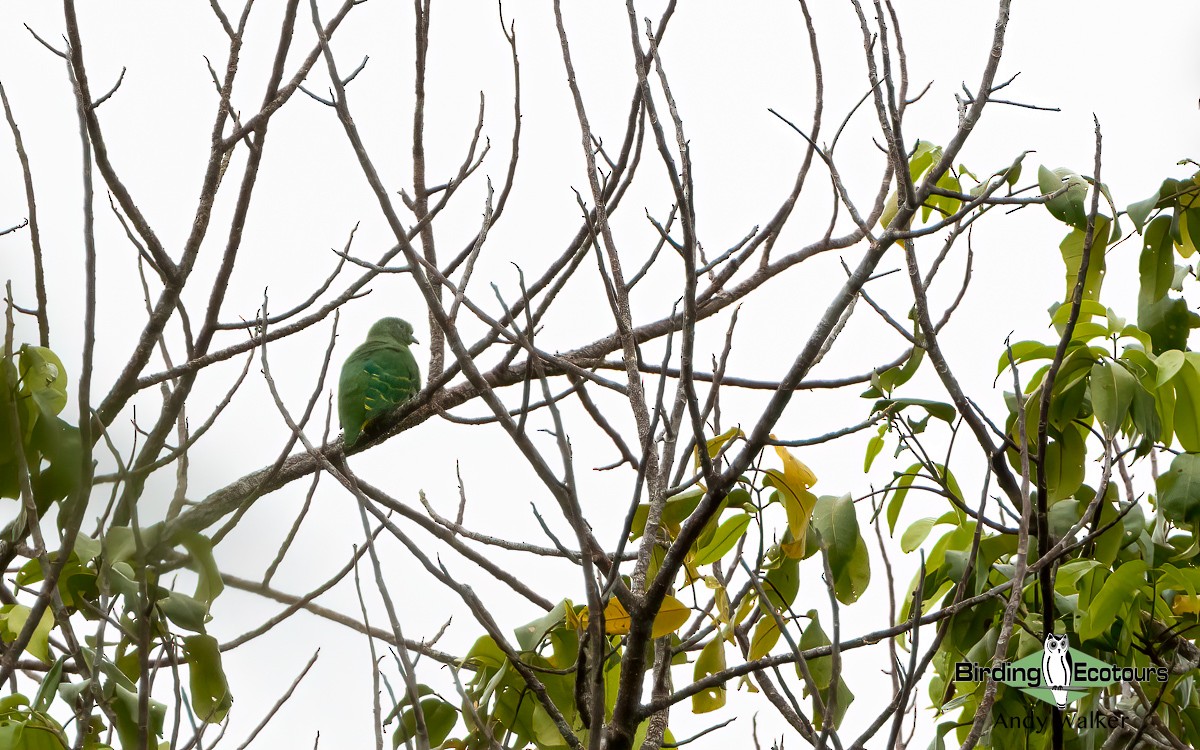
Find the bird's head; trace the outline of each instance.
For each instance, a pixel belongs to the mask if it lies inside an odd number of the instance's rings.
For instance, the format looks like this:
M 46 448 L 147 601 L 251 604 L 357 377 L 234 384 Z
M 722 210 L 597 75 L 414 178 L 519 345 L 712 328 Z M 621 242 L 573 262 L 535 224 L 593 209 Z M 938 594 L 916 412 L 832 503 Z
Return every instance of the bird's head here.
M 403 319 L 392 317 L 387 317 L 376 322 L 369 331 L 368 338 L 381 338 L 396 341 L 404 346 L 419 342 L 414 338 L 412 325 Z

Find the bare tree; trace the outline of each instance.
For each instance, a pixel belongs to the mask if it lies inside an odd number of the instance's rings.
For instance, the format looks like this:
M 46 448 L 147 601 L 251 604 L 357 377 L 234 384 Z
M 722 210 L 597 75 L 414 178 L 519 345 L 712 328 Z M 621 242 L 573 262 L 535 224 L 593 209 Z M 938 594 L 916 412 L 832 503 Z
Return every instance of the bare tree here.
M 1058 622 L 1098 640 L 1115 618 L 1062 612 L 1061 566 L 1094 559 L 1115 581 L 1131 558 L 1096 554 L 1115 530 L 1166 545 L 1169 520 L 1143 513 L 1127 461 L 1166 451 L 1172 434 L 1158 422 L 1165 396 L 1138 381 L 1164 386 L 1163 352 L 1187 348 L 1159 331 L 1139 314 L 1139 329 L 1091 331 L 1104 258 L 1119 212 L 1103 215 L 1100 124 L 1091 175 L 1044 173 L 1022 187 L 1022 156 L 978 178 L 958 162 L 983 113 L 996 105 L 1043 108 L 997 97 L 1011 2 L 998 0 L 991 42 L 957 100 L 958 122 L 943 145 L 911 139 L 905 113 L 926 92 L 911 89 L 899 17 L 890 0 L 852 1 L 867 71 L 856 106 L 829 121 L 816 23 L 800 0 L 814 94 L 806 121 L 770 110 L 802 147 L 791 189 L 747 223 L 744 237 L 718 252 L 706 251 L 685 110 L 671 94 L 673 0 L 658 19 L 642 18 L 631 0 L 620 60 L 635 73 L 619 138 L 599 134 L 572 52 L 579 36 L 556 0 L 552 12 L 587 182 L 576 188 L 578 228 L 549 263 L 517 267 L 518 293 L 507 295 L 480 273 L 531 148 L 522 134 L 523 78 L 517 25 L 497 10 L 513 81 L 509 159 L 496 186 L 480 170 L 492 155 L 483 102 L 459 167 L 448 177 L 435 177 L 427 155 L 431 2 L 415 2 L 410 184 L 399 190 L 377 165 L 397 149 L 368 145 L 356 117 L 355 80 L 370 64 L 338 36 L 365 0 L 347 0 L 331 13 L 295 0 L 270 8 L 247 2 L 234 17 L 213 0 L 212 16 L 228 38 L 226 64 L 208 66 L 217 100 L 201 188 L 183 241 L 173 246 L 143 212 L 109 151 L 102 105 L 121 90 L 89 77 L 87 40 L 72 0 L 64 0 L 64 39 L 30 32 L 64 68 L 76 105 L 82 154 L 85 337 L 73 394 L 52 339 L 34 177 L 12 106 L 0 90 L 27 197 L 27 219 L 5 232 L 29 247 L 34 276 L 9 283 L 0 423 L 0 490 L 22 503 L 0 546 L 8 577 L 0 587 L 0 681 L 35 698 L 0 705 L 0 732 L 40 733 L 48 747 L 210 747 L 220 741 L 233 695 L 220 658 L 303 610 L 366 636 L 373 656 L 375 737 L 411 747 L 556 747 L 654 750 L 700 739 L 728 721 L 683 738 L 671 731 L 673 714 L 721 709 L 732 681 L 750 685 L 802 742 L 819 748 L 906 747 L 920 718 L 918 687 L 930 680 L 944 693 L 938 711 L 965 706 L 961 719 L 938 726 L 937 743 L 956 730 L 962 746 L 1008 747 L 993 712 L 1003 680 L 990 674 L 972 689 L 947 677 L 957 659 L 997 665 L 1028 654 Z M 333 270 L 296 306 L 277 312 L 266 294 L 254 320 L 233 321 L 226 305 L 274 124 L 302 103 L 335 118 L 394 245 L 362 250 L 351 221 Z M 1054 316 L 1059 338 L 1041 349 L 1016 345 L 1003 352 L 1013 383 L 1008 425 L 998 425 L 960 384 L 939 336 L 966 294 L 972 274 L 971 231 L 985 214 L 1042 204 L 1072 228 L 1068 291 Z M 504 539 L 465 524 L 466 486 L 454 519 L 405 487 L 378 487 L 356 474 L 348 458 L 441 419 L 468 435 L 497 425 L 541 483 L 529 491 L 542 529 L 524 538 Z M 326 404 L 340 312 L 390 273 L 412 281 L 428 314 L 426 384 L 412 400 L 374 420 L 348 451 Z M 796 279 L 828 252 L 842 252 L 844 277 L 821 289 L 825 311 L 786 343 L 787 367 L 771 378 L 731 367 L 739 309 L 774 279 Z M 257 367 L 290 434 L 282 446 L 264 446 L 263 467 L 195 500 L 189 493 L 189 456 Z M 296 596 L 272 585 L 325 475 L 356 502 L 362 540 L 335 576 Z M 380 556 L 403 550 L 471 616 L 479 639 L 468 653 L 450 653 L 405 632 L 405 612 Z M 916 462 L 880 490 L 817 498 L 814 473 L 788 449 L 831 442 L 873 428 L 867 466 L 890 439 Z M 255 502 L 296 482 L 308 482 L 274 561 L 254 580 L 219 569 L 213 551 Z M 1097 711 L 1121 718 L 1126 746 L 1184 747 L 1196 699 L 1163 703 L 1167 685 L 1130 682 L 1136 699 L 1096 698 Z M 97 222 L 117 222 L 138 259 L 146 316 L 136 323 L 97 317 Z M 917 549 L 936 521 L 953 527 L 922 561 L 912 586 L 895 582 L 882 524 L 893 532 L 905 495 L 916 490 L 940 496 L 946 515 L 911 528 L 904 546 Z M 861 372 L 812 375 L 855 313 L 878 316 L 907 344 Z M 827 435 L 776 437 L 796 393 L 866 388 L 870 406 Z M 616 458 L 603 469 L 626 489 L 618 535 L 600 535 L 585 498 L 576 447 L 599 443 Z M 205 630 L 210 606 L 227 586 L 287 605 L 277 617 L 222 644 Z M 1149 662 L 1184 676 L 1200 661 L 1189 635 L 1148 601 L 1136 611 Z M 602 285 L 606 336 L 546 345 L 546 321 L 573 314 L 568 285 L 584 278 Z M 276 22 L 274 59 L 253 112 L 234 107 L 250 18 Z M 847 653 L 879 644 L 891 698 L 842 721 L 853 698 L 843 664 Z M 454 567 L 462 561 L 546 614 L 518 629 Z M 846 610 L 868 589 L 871 557 L 885 561 L 887 613 L 881 622 L 847 628 Z M 980 483 L 966 494 L 921 436 L 932 416 L 942 427 Z M 118 326 L 125 365 L 111 382 L 93 382 L 97 330 Z M 859 195 L 842 176 L 854 150 L 878 148 L 886 160 L 874 186 Z M 884 303 L 867 291 L 886 257 L 906 268 L 908 298 Z M 574 566 L 585 601 L 540 584 L 536 571 L 547 561 Z M 927 359 L 948 402 L 894 394 Z M 314 600 L 348 577 L 359 590 L 360 613 L 333 611 Z M 829 605 L 798 610 L 799 565 L 808 558 Z M 1190 210 L 1191 187 L 1180 181 L 1134 220 L 1141 233 L 1151 211 Z M 229 382 L 226 394 L 198 425 L 186 407 L 197 387 Z M 292 340 L 318 352 L 304 372 L 282 372 L 272 354 Z M 669 197 L 667 211 L 637 215 L 627 197 L 635 184 Z M 649 285 L 674 308 L 659 320 L 635 314 L 637 295 Z M 1171 579 L 1131 570 L 1137 583 L 1195 593 L 1182 561 Z M 1055 708 L 1045 740 L 1061 748 L 1084 736 Z M 854 115 L 875 119 L 875 143 L 839 144 Z M 168 509 L 150 514 L 143 502 L 152 479 L 175 486 Z M 819 220 L 795 212 L 802 194 L 827 194 L 833 207 Z M 1100 446 L 1095 488 L 1083 493 L 1084 441 Z M 452 209 L 479 216 L 466 242 L 443 221 Z M 762 393 L 762 408 L 730 414 L 730 390 Z M 270 722 L 314 664 L 315 654 L 242 746 Z M 1142 359 L 1117 359 L 1116 340 L 1143 335 Z M 38 344 L 18 345 L 15 316 L 35 320 Z M 696 338 L 707 325 L 724 331 L 720 351 L 706 352 Z M 624 241 L 622 226 L 652 227 L 650 247 Z M 134 397 L 158 390 L 157 411 L 133 413 Z M 458 695 L 428 687 L 429 661 Z M 182 569 L 197 588 L 187 595 L 166 580 Z M 1088 336 L 1112 337 L 1112 355 L 1086 347 Z M 944 281 L 950 304 L 935 310 L 930 289 Z M 221 190 L 231 193 L 232 211 L 213 219 Z M 207 290 L 196 271 L 202 259 L 217 269 Z M 1049 364 L 1031 378 L 1019 366 L 1041 357 Z M 369 602 L 379 598 L 387 622 L 372 624 Z M 301 403 L 285 395 L 305 381 L 311 394 Z M 961 279 L 938 274 L 946 263 L 962 264 Z M 1096 611 L 1106 583 L 1087 590 Z M 73 396 L 76 424 L 59 416 Z M 1156 286 L 1144 306 L 1170 299 Z

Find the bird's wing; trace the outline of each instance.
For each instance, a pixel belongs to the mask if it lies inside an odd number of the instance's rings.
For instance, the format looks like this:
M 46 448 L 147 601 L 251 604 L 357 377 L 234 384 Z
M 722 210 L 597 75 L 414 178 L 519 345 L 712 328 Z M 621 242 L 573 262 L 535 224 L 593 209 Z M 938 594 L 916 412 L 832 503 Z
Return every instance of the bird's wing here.
M 420 377 L 418 365 L 407 345 L 377 350 L 367 361 L 364 369 L 368 377 L 364 397 L 365 418 L 367 422 L 391 410 L 412 398 L 420 388 Z
M 367 368 L 370 355 L 361 351 L 361 347 L 353 352 L 343 365 L 339 380 L 338 407 L 339 420 L 343 428 L 345 445 L 349 447 L 354 444 L 367 420 L 365 406 L 366 393 L 370 378 Z
M 415 359 L 407 346 L 380 344 L 376 342 L 368 342 L 355 349 L 343 366 L 339 383 L 339 418 L 343 428 L 346 448 L 354 445 L 365 425 L 410 399 L 420 389 L 420 372 Z

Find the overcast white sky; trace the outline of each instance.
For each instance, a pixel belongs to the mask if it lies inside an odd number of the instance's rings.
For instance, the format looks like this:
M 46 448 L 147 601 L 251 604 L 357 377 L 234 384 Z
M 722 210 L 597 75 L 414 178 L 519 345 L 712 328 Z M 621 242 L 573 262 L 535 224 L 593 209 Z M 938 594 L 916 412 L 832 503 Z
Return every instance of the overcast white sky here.
M 1199 156 L 1200 4 L 1187 0 L 1119 4 L 1075 1 L 1015 4 L 1000 79 L 1021 74 L 1003 95 L 1060 113 L 992 105 L 958 160 L 981 176 L 1002 168 L 1027 149 L 1025 184 L 1040 163 L 1091 172 L 1094 113 L 1105 132 L 1103 177 L 1119 206 L 1147 197 L 1164 177 L 1191 173 L 1176 161 Z M 804 144 L 768 108 L 808 127 L 814 88 L 807 39 L 796 2 L 681 2 L 661 51 L 693 152 L 701 241 L 712 256 L 767 221 L 792 184 Z M 94 91 L 105 91 L 127 67 L 122 89 L 99 110 L 114 166 L 173 255 L 190 230 L 216 102 L 203 56 L 224 69 L 227 41 L 206 4 L 129 1 L 79 4 L 86 59 Z M 269 286 L 273 311 L 295 305 L 327 274 L 357 221 L 356 252 L 371 259 L 394 243 L 331 110 L 299 95 L 274 119 L 247 234 L 222 319 L 252 318 Z M 63 67 L 21 25 L 62 46 L 61 7 L 41 0 L 0 0 L 0 72 L 32 160 L 48 267 L 52 344 L 73 376 L 78 372 L 82 301 L 79 146 L 73 98 Z M 522 162 L 507 214 L 491 233 L 472 287 L 492 310 L 489 281 L 510 295 L 517 287 L 513 262 L 535 277 L 574 234 L 580 219 L 572 188 L 587 194 L 582 153 L 549 3 L 509 3 L 504 13 L 516 23 L 523 78 Z M 492 154 L 437 225 L 439 247 L 451 254 L 476 232 L 483 206 L 484 174 L 500 185 L 509 158 L 512 82 L 494 3 L 434 2 L 427 135 L 431 183 L 443 182 L 459 165 L 484 91 Z M 318 730 L 324 747 L 363 747 L 371 742 L 369 657 L 363 638 L 311 617 L 297 616 L 267 637 L 226 656 L 236 701 L 229 733 L 243 738 L 319 644 L 322 658 L 279 719 L 260 736 L 261 747 L 310 742 Z M 996 415 L 1004 407 L 991 379 L 1003 339 L 1046 336 L 1046 308 L 1062 295 L 1061 226 L 1039 207 L 1006 216 L 996 212 L 974 233 L 974 284 L 942 341 L 967 390 Z M 356 470 L 408 502 L 421 490 L 448 515 L 457 502 L 456 463 L 468 491 L 467 524 L 492 534 L 542 541 L 528 503 L 548 508 L 548 497 L 497 427 L 469 428 L 432 420 L 353 460 Z M 371 61 L 350 87 L 355 118 L 390 189 L 410 185 L 412 7 L 376 0 L 353 10 L 333 45 L 346 71 L 367 55 Z M 945 143 L 957 123 L 954 95 L 963 81 L 974 88 L 987 57 L 995 4 L 924 0 L 898 3 L 913 90 L 931 86 L 906 119 L 905 137 Z M 736 374 L 770 379 L 781 374 L 843 277 L 832 253 L 774 281 L 742 310 L 730 368 Z M 567 3 L 566 23 L 592 129 L 609 144 L 620 142 L 635 77 L 623 3 Z M 197 499 L 272 460 L 287 434 L 255 366 L 230 410 L 192 455 L 191 497 Z M 102 395 L 125 361 L 145 315 L 132 252 L 98 188 L 99 319 L 94 399 Z M 328 482 L 275 584 L 301 594 L 341 566 L 362 533 L 352 500 Z M 826 139 L 867 87 L 858 22 L 849 3 L 815 2 L 813 9 L 825 68 Z M 429 637 L 454 613 L 442 648 L 462 652 L 480 632 L 456 603 L 399 552 L 387 558 L 410 637 Z M 304 496 L 303 481 L 261 500 L 217 552 L 224 570 L 259 578 Z M 586 472 L 614 457 L 581 420 L 574 444 L 597 537 L 613 541 L 631 490 L 630 474 Z M 400 314 L 424 327 L 425 309 L 411 281 L 390 275 L 343 311 L 335 362 L 340 362 L 377 317 Z M 863 494 L 903 466 L 884 453 L 870 477 L 862 473 L 863 436 L 798 453 L 820 476 L 819 494 Z M 896 357 L 904 341 L 862 308 L 816 374 L 854 374 Z M 594 274 L 570 287 L 571 309 L 548 320 L 542 346 L 565 349 L 606 335 L 613 326 Z M 247 114 L 256 110 L 274 49 L 282 3 L 259 1 L 251 20 L 234 104 Z M 663 219 L 671 201 L 658 164 L 649 164 L 613 225 L 635 267 L 655 240 L 641 207 Z M 875 115 L 866 107 L 851 120 L 839 146 L 839 166 L 852 193 L 868 204 L 882 172 Z M 776 431 L 782 437 L 809 437 L 866 417 L 869 403 L 849 393 L 798 396 Z M 329 332 L 328 324 L 275 347 L 272 370 L 295 411 L 307 400 Z M 824 234 L 830 198 L 822 175 L 814 177 L 778 247 L 792 251 Z M 187 304 L 204 304 L 245 151 L 234 158 Z M 20 222 L 26 214 L 23 186 L 7 127 L 0 130 L 0 229 Z M 276 609 L 229 589 L 215 605 L 213 632 L 224 640 L 269 616 Z M 1136 241 L 1110 255 L 1106 304 L 1135 316 Z M 19 304 L 33 305 L 27 233 L 0 237 L 0 277 L 11 279 Z M 877 652 L 847 659 L 860 704 L 878 705 L 890 687 Z M 882 570 L 876 563 L 872 595 L 852 609 L 844 628 L 850 636 L 886 625 Z M 194 421 L 203 418 L 241 368 L 238 360 L 203 378 L 188 407 Z M 738 722 L 702 742 L 707 748 L 747 742 L 750 710 L 762 709 L 763 726 L 778 730 L 765 703 L 737 697 Z M 635 317 L 651 320 L 667 314 L 676 295 L 663 276 L 648 282 L 633 300 Z M 583 598 L 569 568 L 531 569 L 547 598 Z M 765 396 L 730 392 L 723 402 L 725 424 L 754 421 Z M 532 606 L 480 588 L 509 629 L 539 614 Z M 729 316 L 724 313 L 700 326 L 697 362 L 719 350 Z M 871 287 L 902 318 L 906 278 L 898 274 Z M 287 76 L 313 42 L 312 26 L 303 8 Z M 163 475 L 147 492 L 145 513 L 164 508 L 174 479 Z M 934 304 L 950 300 L 963 267 L 961 254 L 952 261 Z M 330 607 L 358 612 L 351 583 L 320 599 Z M 801 595 L 824 607 L 816 569 L 805 565 Z M 941 397 L 934 380 L 919 377 L 909 395 Z M 422 680 L 447 687 L 447 675 L 425 663 Z M 484 586 L 467 564 L 449 555 L 455 573 Z M 120 446 L 132 440 L 127 416 L 114 429 Z M 36 340 L 36 328 L 19 318 L 18 340 Z M 906 587 L 914 561 L 899 562 L 896 582 Z M 641 3 L 638 16 L 659 16 L 663 2 Z M 324 73 L 317 72 L 310 87 L 325 91 Z M 700 726 L 683 711 L 678 726 Z M 156 392 L 139 401 L 153 410 Z

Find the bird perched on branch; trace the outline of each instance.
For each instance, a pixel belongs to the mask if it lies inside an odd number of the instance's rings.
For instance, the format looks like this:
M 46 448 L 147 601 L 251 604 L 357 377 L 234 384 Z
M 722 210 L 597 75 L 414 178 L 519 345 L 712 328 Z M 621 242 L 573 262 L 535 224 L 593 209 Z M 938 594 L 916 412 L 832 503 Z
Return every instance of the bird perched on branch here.
M 343 365 L 339 381 L 338 411 L 339 419 L 344 431 L 344 447 L 348 449 L 356 443 L 367 425 L 412 398 L 420 390 L 420 374 L 418 365 L 409 348 L 410 344 L 417 343 L 411 324 L 399 318 L 389 317 L 378 320 L 370 329 L 365 342 L 354 350 Z

